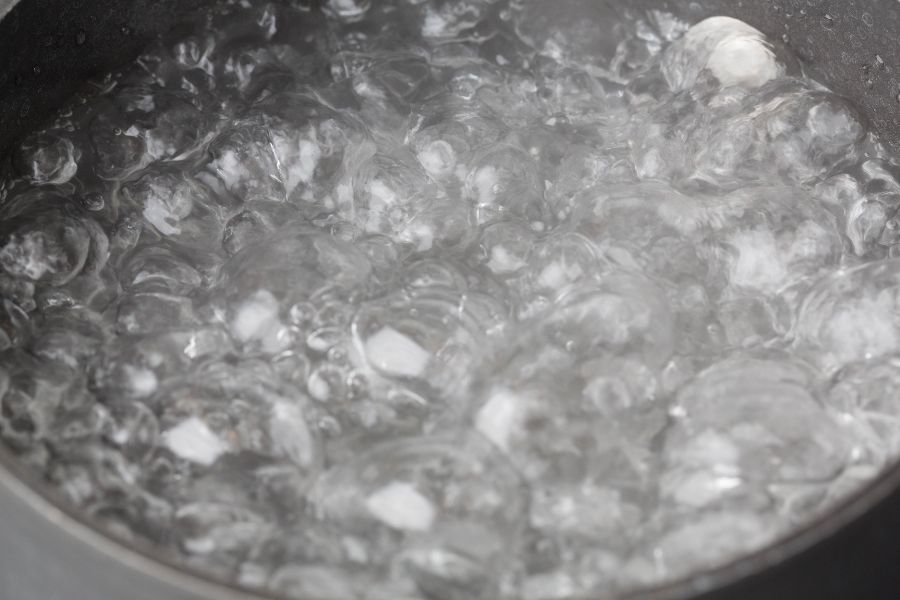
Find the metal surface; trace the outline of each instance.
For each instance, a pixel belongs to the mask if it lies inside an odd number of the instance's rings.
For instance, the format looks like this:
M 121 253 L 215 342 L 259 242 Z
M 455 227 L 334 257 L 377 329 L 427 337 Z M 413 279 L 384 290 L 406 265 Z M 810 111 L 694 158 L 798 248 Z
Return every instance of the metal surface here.
M 2 19 L 12 8 L 14 4 L 16 4 L 17 0 L 0 0 L 0 19 Z
M 253 596 L 219 586 L 158 561 L 154 561 L 91 529 L 34 491 L 36 482 L 28 482 L 28 474 L 20 473 L 4 458 L 0 463 L 0 600 L 252 600 Z
M 93 530 L 75 514 L 67 512 L 48 490 L 19 470 L 7 453 L 0 447 L 0 600 L 257 600 L 261 597 L 204 579 L 176 565 L 154 559 L 151 549 L 135 549 Z M 701 600 L 875 600 L 900 598 L 900 468 L 896 467 L 875 484 L 817 523 L 812 524 L 782 544 L 720 570 L 640 596 L 640 600 L 670 600 L 690 598 Z M 107 71 L 131 58 L 146 43 L 204 0 L 24 0 L 3 19 L 16 0 L 0 0 L 0 156 L 19 134 L 38 123 L 86 78 Z M 787 42 L 825 82 L 860 105 L 887 141 L 900 142 L 899 72 L 900 66 L 900 4 L 883 0 L 703 0 L 635 0 L 633 6 L 669 10 L 692 20 L 720 13 L 738 17 Z

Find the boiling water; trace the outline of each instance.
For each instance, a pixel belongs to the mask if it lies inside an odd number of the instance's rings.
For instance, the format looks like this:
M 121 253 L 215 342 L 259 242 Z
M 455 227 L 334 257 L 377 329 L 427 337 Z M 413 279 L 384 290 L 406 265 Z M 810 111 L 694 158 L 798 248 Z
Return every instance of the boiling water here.
M 91 82 L 49 126 L 23 141 L 0 185 L 0 398 L 0 434 L 10 448 L 82 511 L 113 532 L 229 580 L 303 599 L 568 600 L 656 584 L 729 562 L 799 527 L 878 474 L 900 452 L 900 405 L 892 392 L 900 382 L 899 167 L 851 104 L 809 79 L 789 52 L 740 22 L 718 17 L 690 28 L 665 13 L 638 14 L 622 2 L 329 0 L 323 4 L 221 4 L 162 40 L 122 72 Z

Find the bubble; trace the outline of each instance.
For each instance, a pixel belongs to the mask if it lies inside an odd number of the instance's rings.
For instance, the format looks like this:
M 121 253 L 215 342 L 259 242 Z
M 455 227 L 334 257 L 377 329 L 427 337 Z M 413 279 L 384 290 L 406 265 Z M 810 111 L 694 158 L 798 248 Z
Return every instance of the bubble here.
M 896 352 L 897 339 L 890 315 L 894 310 L 897 271 L 898 265 L 893 259 L 852 268 L 842 269 L 822 279 L 806 296 L 800 309 L 795 327 L 797 347 L 806 353 L 826 372 L 831 373 L 850 363 L 869 360 Z
M 56 287 L 67 284 L 80 275 L 99 272 L 106 262 L 109 243 L 107 236 L 95 221 L 76 210 L 67 210 L 65 200 L 53 195 L 25 194 L 6 206 L 6 219 L 2 225 L 2 246 L 0 250 L 0 266 L 9 276 Z
M 284 229 L 273 235 L 257 241 L 239 252 L 227 262 L 220 277 L 219 286 L 228 298 L 241 298 L 265 288 L 284 306 L 307 300 L 332 290 L 339 292 L 351 292 L 365 285 L 371 273 L 371 266 L 363 254 L 351 245 L 331 237 L 309 226 L 295 225 Z
M 432 74 L 427 64 L 420 56 L 404 53 L 390 53 L 374 57 L 372 61 L 352 77 L 351 84 L 354 93 L 361 103 L 361 116 L 369 123 L 372 128 L 386 136 L 393 137 L 396 130 L 402 126 L 402 119 L 409 114 L 413 103 L 421 98 Z
M 355 348 L 362 363 L 384 377 L 415 381 L 437 390 L 449 391 L 463 389 L 473 367 L 479 359 L 480 351 L 490 331 L 502 323 L 502 309 L 490 298 L 474 293 L 462 294 L 448 290 L 424 289 L 396 293 L 381 300 L 364 305 L 355 317 L 352 325 Z
M 725 267 L 729 286 L 734 289 L 770 293 L 791 286 L 815 276 L 825 268 L 836 264 L 841 255 L 843 246 L 833 221 L 825 211 L 789 189 L 747 188 L 727 196 L 721 207 L 722 222 L 714 224 L 715 236 L 725 240 L 731 251 Z M 722 255 L 717 253 L 716 263 Z
M 99 110 L 88 126 L 95 164 L 95 172 L 102 178 L 112 178 L 126 176 L 149 164 L 153 159 L 148 152 L 146 139 L 143 130 L 134 125 L 131 119 L 110 102 Z
M 540 3 L 522 3 L 517 9 L 513 17 L 516 31 L 522 40 L 539 52 L 561 62 L 596 64 L 603 65 L 612 58 L 620 37 L 616 26 L 617 18 L 609 6 L 599 6 L 593 2 L 581 0 L 567 0 L 558 7 L 551 8 Z
M 528 259 L 535 241 L 533 231 L 523 224 L 502 222 L 487 227 L 482 235 L 480 246 L 482 258 L 491 272 L 499 276 L 511 276 L 522 271 L 528 267 Z
M 385 235 L 420 252 L 425 252 L 435 248 L 455 247 L 468 244 L 471 240 L 470 209 L 457 199 L 448 197 L 440 185 L 429 177 L 418 161 L 404 152 L 392 153 L 376 154 L 362 164 L 353 177 L 352 184 L 355 193 L 351 204 L 343 206 L 341 210 L 351 213 L 356 226 L 367 233 Z
M 660 579 L 674 580 L 706 565 L 724 565 L 729 557 L 748 548 L 763 548 L 774 541 L 778 530 L 751 511 L 723 511 L 706 513 L 698 518 L 686 520 L 674 527 L 656 542 L 648 543 L 646 551 L 638 558 L 633 559 L 624 567 L 630 580 L 642 582 L 648 582 Z M 728 533 L 724 536 L 708 535 L 712 531 Z M 698 540 L 708 540 L 704 544 Z M 650 556 L 658 557 L 651 561 Z
M 491 12 L 496 1 L 481 2 L 470 0 L 463 0 L 462 2 L 450 3 L 435 3 L 431 2 L 423 3 L 424 10 L 420 10 L 421 32 L 425 38 L 440 40 L 458 38 L 484 21 Z
M 307 485 L 312 483 L 320 466 L 321 454 L 318 441 L 305 421 L 306 400 L 303 395 L 272 378 L 265 368 L 251 365 L 236 371 L 221 362 L 203 365 L 182 377 L 174 379 L 170 385 L 156 392 L 157 399 L 163 393 L 166 397 L 160 423 L 166 431 L 197 422 L 193 429 L 206 429 L 219 457 L 226 453 L 248 451 L 289 461 L 307 475 Z M 185 442 L 192 452 L 200 452 L 202 448 L 194 448 L 192 437 L 186 435 Z M 223 404 L 218 400 L 223 396 L 229 399 Z
M 667 463 L 673 468 L 712 469 L 722 477 L 731 477 L 737 485 L 757 485 L 780 481 L 823 481 L 835 476 L 846 464 L 849 449 L 846 438 L 824 410 L 814 391 L 819 384 L 813 371 L 801 363 L 777 362 L 778 357 L 758 358 L 752 355 L 726 359 L 711 367 L 680 392 L 676 401 L 678 419 L 675 427 L 667 435 Z M 689 490 L 676 490 L 675 499 L 691 503 L 695 501 Z M 765 407 L 771 402 L 781 408 L 776 412 Z M 731 399 L 725 404 L 720 400 L 726 397 Z
M 175 96 L 165 96 L 156 93 L 153 97 L 153 125 L 147 129 L 146 136 L 147 150 L 154 159 L 178 160 L 198 152 L 213 135 L 215 130 L 215 119 L 198 108 L 188 100 Z
M 852 104 L 808 77 L 788 48 L 744 23 L 721 17 L 691 25 L 671 14 L 593 1 L 298 1 L 213 7 L 161 37 L 132 63 L 96 80 L 14 150 L 0 186 L 0 439 L 15 456 L 96 526 L 182 564 L 264 593 L 363 600 L 564 600 L 622 595 L 731 563 L 805 526 L 878 477 L 896 459 L 894 262 L 900 254 L 900 176 L 894 156 Z M 874 54 L 860 81 L 875 80 L 887 64 Z
M 287 196 L 306 202 L 320 202 L 330 195 L 346 159 L 350 160 L 352 156 L 351 146 L 361 142 L 363 138 L 362 133 L 338 113 L 307 93 L 286 92 L 274 95 L 258 105 L 257 110 L 263 122 L 277 163 L 277 173 L 283 183 Z
M 488 376 L 475 383 L 478 392 L 473 406 L 475 427 L 505 453 L 528 480 L 544 486 L 573 486 L 584 478 L 599 483 L 607 469 L 625 469 L 618 474 L 636 484 L 643 477 L 649 455 L 642 447 L 662 426 L 662 413 L 655 405 L 655 366 L 668 360 L 667 339 L 672 334 L 663 314 L 654 315 L 649 305 L 629 307 L 623 299 L 638 300 L 640 294 L 624 295 L 645 284 L 622 277 L 605 289 L 585 289 L 563 300 L 560 307 L 536 318 L 511 343 L 498 361 L 485 368 Z
M 206 164 L 196 178 L 210 186 L 212 190 L 222 195 L 230 196 L 235 203 L 259 201 L 283 201 L 286 197 L 286 191 L 278 167 L 278 160 L 266 129 L 261 123 L 252 120 L 236 123 L 234 127 L 222 132 L 211 144 Z
M 818 92 L 789 94 L 787 101 L 778 101 L 774 110 L 763 114 L 759 120 L 765 129 L 770 151 L 780 169 L 796 180 L 803 182 L 816 176 L 829 175 L 844 161 L 852 159 L 866 135 L 866 127 L 863 119 L 854 107 L 835 95 Z M 772 100 L 764 97 L 763 102 Z
M 329 0 L 322 6 L 326 13 L 345 22 L 355 22 L 361 20 L 371 8 L 371 0 Z
M 374 527 L 396 531 L 397 567 L 408 574 L 426 594 L 436 588 L 447 592 L 463 590 L 478 597 L 487 597 L 498 587 L 497 572 L 507 563 L 509 544 L 515 544 L 521 530 L 521 516 L 524 510 L 517 477 L 483 440 L 475 436 L 451 434 L 430 439 L 413 438 L 386 443 L 375 448 L 366 456 L 326 474 L 314 494 L 314 506 L 328 520 L 344 523 L 348 532 Z
M 512 145 L 498 145 L 474 157 L 466 182 L 466 194 L 475 207 L 478 224 L 487 224 L 493 221 L 515 217 L 523 220 L 527 223 L 544 222 L 549 219 L 548 211 L 544 198 L 544 185 L 537 175 L 537 170 L 526 152 Z
M 783 74 L 785 69 L 779 62 L 762 33 L 743 22 L 726 17 L 713 17 L 694 26 L 666 51 L 662 65 L 667 81 L 674 90 L 688 89 L 694 85 L 702 72 L 707 71 L 725 87 L 737 85 L 755 89 Z
M 190 299 L 182 296 L 157 292 L 138 292 L 123 296 L 118 300 L 116 308 L 116 330 L 121 333 L 126 334 L 148 333 L 164 329 L 189 327 L 197 323 L 193 305 Z
M 849 365 L 836 374 L 835 382 L 829 391 L 826 400 L 827 406 L 837 412 L 850 428 L 860 428 L 859 442 L 866 454 L 867 461 L 879 466 L 886 460 L 891 460 L 900 450 L 892 425 L 896 417 L 896 406 L 885 391 L 891 389 L 898 373 L 897 359 L 892 356 L 881 358 Z
M 17 164 L 19 171 L 31 182 L 38 185 L 50 184 L 55 185 L 65 184 L 75 176 L 78 170 L 78 162 L 81 156 L 81 151 L 75 147 L 73 141 L 63 136 L 50 133 L 44 133 L 28 137 L 19 150 L 14 160 Z

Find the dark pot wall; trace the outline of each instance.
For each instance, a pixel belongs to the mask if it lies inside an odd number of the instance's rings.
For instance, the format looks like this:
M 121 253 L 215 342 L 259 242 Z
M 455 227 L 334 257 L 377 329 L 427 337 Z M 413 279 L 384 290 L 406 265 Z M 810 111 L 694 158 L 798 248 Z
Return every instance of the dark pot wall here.
M 167 29 L 181 16 L 203 4 L 205 0 L 27 0 L 16 4 L 16 0 L 0 0 L 0 17 L 11 5 L 16 5 L 0 23 L 0 155 L 19 131 L 31 127 L 72 92 L 73 83 L 109 70 L 131 57 L 158 33 Z M 876 128 L 891 142 L 900 143 L 900 44 L 896 43 L 900 29 L 900 4 L 887 0 L 635 0 L 632 5 L 667 10 L 694 20 L 717 13 L 740 17 L 777 39 L 787 35 L 788 44 L 836 90 L 856 100 L 862 106 Z
M 34 127 L 69 96 L 80 82 L 111 70 L 132 58 L 161 32 L 168 30 L 184 15 L 207 2 L 199 0 L 30 0 L 16 3 L 16 0 L 0 0 L 0 138 L 0 157 L 19 133 Z M 15 5 L 3 18 L 4 8 Z

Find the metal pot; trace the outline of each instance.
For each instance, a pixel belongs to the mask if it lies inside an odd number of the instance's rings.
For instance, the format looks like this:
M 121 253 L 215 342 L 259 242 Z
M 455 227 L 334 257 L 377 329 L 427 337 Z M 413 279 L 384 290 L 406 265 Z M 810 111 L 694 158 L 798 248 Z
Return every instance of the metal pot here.
M 0 600 L 262 600 L 264 596 L 218 582 L 155 556 L 153 549 L 130 546 L 92 528 L 0 448 Z M 633 600 L 751 600 L 774 599 L 803 600 L 894 599 L 900 594 L 900 465 L 841 506 L 781 544 L 720 569 L 640 595 Z M 84 78 L 110 70 L 133 57 L 141 48 L 185 14 L 203 4 L 203 0 L 0 0 L 0 158 L 21 133 L 34 127 L 66 98 Z M 693 21 L 716 14 L 733 15 L 784 41 L 832 88 L 856 101 L 886 141 L 900 144 L 900 44 L 900 4 L 874 0 L 637 0 L 636 8 L 667 10 Z

